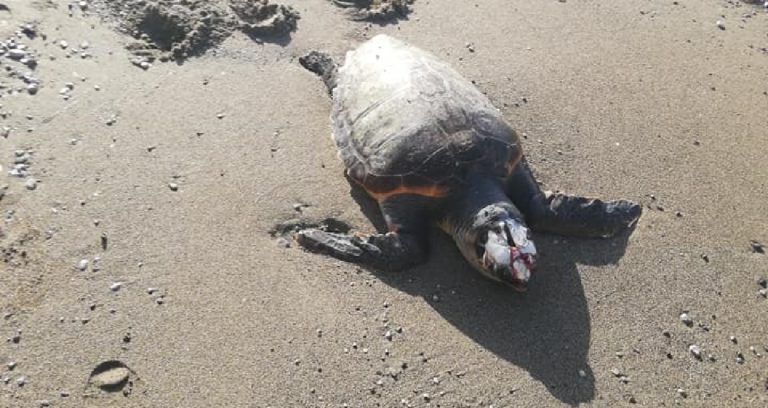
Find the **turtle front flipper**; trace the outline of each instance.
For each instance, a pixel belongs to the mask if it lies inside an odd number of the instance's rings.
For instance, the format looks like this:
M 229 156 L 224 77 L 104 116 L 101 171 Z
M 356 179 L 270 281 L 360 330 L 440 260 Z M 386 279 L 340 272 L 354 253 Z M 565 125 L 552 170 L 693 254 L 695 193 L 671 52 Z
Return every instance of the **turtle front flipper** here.
M 426 258 L 426 245 L 414 235 L 394 232 L 361 236 L 328 232 L 317 229 L 309 229 L 298 232 L 296 238 L 299 244 L 309 251 L 326 254 L 341 260 L 351 262 L 381 270 L 394 271 L 399 271 L 424 262 Z
M 404 194 L 385 198 L 378 203 L 389 232 L 369 235 L 357 235 L 327 232 L 317 229 L 307 229 L 297 232 L 296 239 L 301 246 L 312 252 L 327 254 L 338 259 L 385 271 L 400 271 L 424 262 L 427 260 L 428 244 L 429 218 L 426 214 L 431 198 L 408 194 Z
M 608 238 L 632 227 L 641 215 L 642 207 L 637 203 L 626 200 L 617 200 L 605 201 L 598 199 L 541 191 L 526 161 L 522 159 L 506 182 L 506 190 L 508 195 L 525 216 L 529 225 L 533 230 L 571 236 Z

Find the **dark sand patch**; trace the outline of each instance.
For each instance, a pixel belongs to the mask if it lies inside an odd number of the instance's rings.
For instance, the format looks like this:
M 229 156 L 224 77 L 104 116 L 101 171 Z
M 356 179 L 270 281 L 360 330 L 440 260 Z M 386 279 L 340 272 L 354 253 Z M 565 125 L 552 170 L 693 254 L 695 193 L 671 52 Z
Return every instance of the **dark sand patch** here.
M 337 6 L 347 9 L 350 16 L 353 20 L 362 20 L 383 22 L 405 18 L 410 11 L 410 6 L 415 0 L 330 0 Z
M 225 2 L 213 2 L 202 0 L 190 0 L 182 4 L 169 0 L 144 1 L 140 0 L 127 1 L 105 0 L 104 9 L 110 16 L 118 21 L 120 30 L 134 37 L 137 41 L 128 45 L 128 49 L 138 56 L 144 57 L 148 60 L 181 60 L 202 54 L 221 43 L 235 31 L 240 30 L 256 40 L 274 36 L 286 36 L 297 28 L 298 12 L 288 6 L 270 3 L 269 0 L 232 0 Z

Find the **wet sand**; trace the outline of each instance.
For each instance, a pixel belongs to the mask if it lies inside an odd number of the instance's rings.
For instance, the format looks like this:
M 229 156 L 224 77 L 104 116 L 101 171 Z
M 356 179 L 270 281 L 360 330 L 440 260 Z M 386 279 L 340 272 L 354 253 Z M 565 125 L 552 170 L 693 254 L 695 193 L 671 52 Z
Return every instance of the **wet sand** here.
M 768 123 L 768 15 L 762 6 L 714 0 L 629 2 L 415 1 L 407 15 L 378 22 L 352 21 L 346 11 L 324 0 L 282 0 L 300 14 L 294 30 L 253 36 L 234 28 L 219 44 L 189 58 L 140 66 L 131 36 L 116 30 L 116 21 L 96 3 L 69 13 L 67 2 L 0 0 L 0 40 L 13 36 L 33 51 L 38 63 L 34 69 L 3 56 L 1 62 L 40 81 L 36 95 L 30 95 L 24 78 L 2 71 L 3 95 L 0 99 L 0 187 L 8 185 L 2 198 L 0 304 L 0 385 L 0 407 L 176 407 L 349 407 L 672 406 L 676 405 L 752 407 L 768 405 L 768 299 L 760 295 L 760 277 L 768 276 L 768 255 L 753 251 L 750 239 L 768 244 L 766 142 Z M 645 204 L 644 214 L 632 234 L 612 240 L 583 240 L 535 234 L 542 260 L 529 292 L 522 296 L 473 272 L 448 238 L 434 230 L 429 263 L 399 274 L 376 273 L 282 244 L 268 233 L 274 225 L 298 217 L 339 219 L 364 232 L 375 230 L 351 193 L 329 135 L 330 103 L 322 82 L 299 66 L 298 57 L 315 48 L 339 56 L 376 33 L 388 33 L 437 54 L 478 85 L 522 135 L 531 166 L 547 188 L 607 198 L 629 198 Z M 14 36 L 20 24 L 35 22 L 36 37 Z M 27 177 L 8 175 L 22 156 Z M 691 344 L 701 348 L 701 360 L 690 352 Z M 115 360 L 127 367 L 99 364 Z

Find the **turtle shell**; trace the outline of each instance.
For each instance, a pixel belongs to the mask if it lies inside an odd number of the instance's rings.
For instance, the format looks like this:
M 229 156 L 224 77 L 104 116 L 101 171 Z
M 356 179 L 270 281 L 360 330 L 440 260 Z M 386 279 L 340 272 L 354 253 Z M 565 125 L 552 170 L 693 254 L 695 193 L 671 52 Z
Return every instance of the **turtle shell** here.
M 469 171 L 480 171 L 496 177 L 507 177 L 522 155 L 517 135 L 486 96 L 454 70 L 431 54 L 386 35 L 378 35 L 347 54 L 344 65 L 338 70 L 337 85 L 333 92 L 333 136 L 349 176 L 360 184 L 374 197 L 380 199 L 396 194 L 411 193 L 435 197 L 446 196 L 462 187 Z

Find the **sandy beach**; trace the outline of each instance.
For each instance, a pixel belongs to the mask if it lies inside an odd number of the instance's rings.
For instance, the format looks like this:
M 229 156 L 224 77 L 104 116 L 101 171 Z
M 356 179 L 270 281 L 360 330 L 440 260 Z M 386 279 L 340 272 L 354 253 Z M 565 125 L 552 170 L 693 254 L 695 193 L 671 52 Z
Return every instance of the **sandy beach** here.
M 768 407 L 768 247 L 768 137 L 768 4 L 739 1 L 439 0 L 394 1 L 380 10 L 344 8 L 327 0 L 110 1 L 0 0 L 0 356 L 0 407 L 334 407 L 503 407 L 616 406 Z M 483 277 L 468 265 L 450 238 L 435 228 L 428 263 L 399 273 L 376 272 L 307 251 L 269 232 L 289 220 L 340 220 L 363 234 L 376 228 L 356 200 L 330 137 L 330 100 L 322 81 L 302 68 L 297 59 L 311 50 L 323 50 L 342 61 L 346 52 L 382 32 L 432 52 L 484 91 L 522 137 L 525 154 L 545 188 L 610 199 L 627 198 L 643 204 L 643 214 L 632 233 L 604 241 L 534 234 L 541 258 L 528 292 L 522 295 Z

